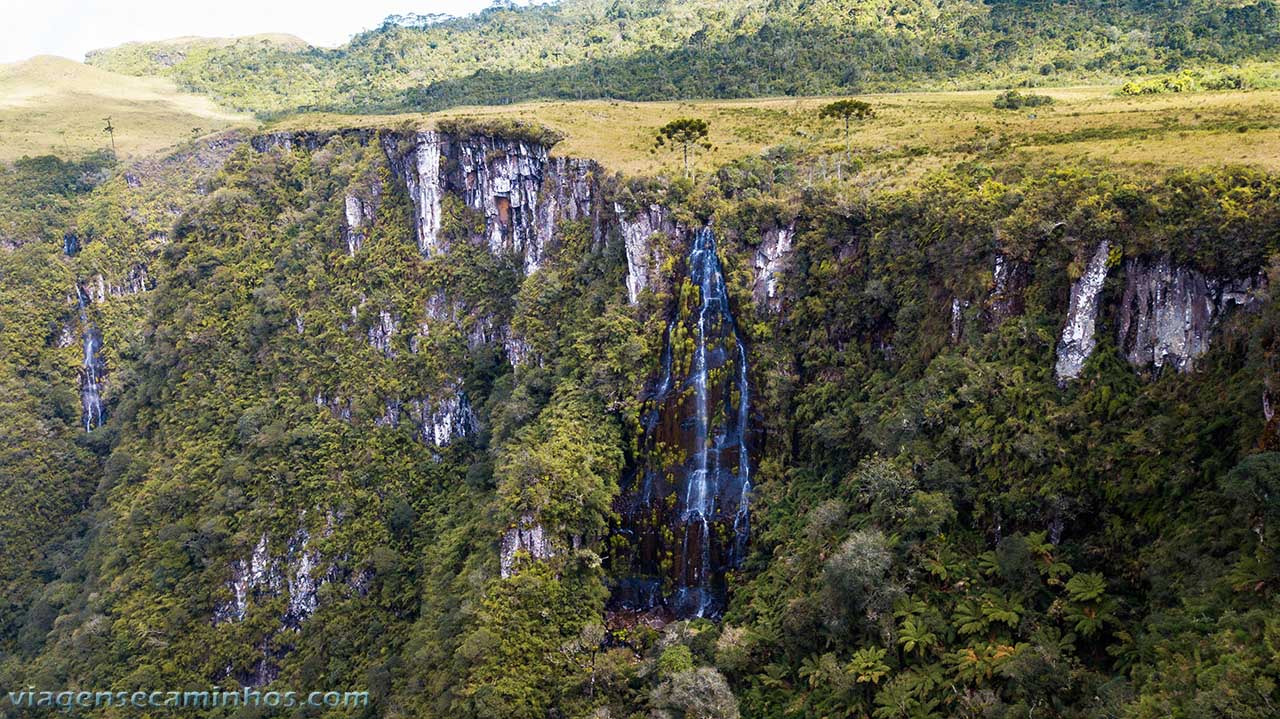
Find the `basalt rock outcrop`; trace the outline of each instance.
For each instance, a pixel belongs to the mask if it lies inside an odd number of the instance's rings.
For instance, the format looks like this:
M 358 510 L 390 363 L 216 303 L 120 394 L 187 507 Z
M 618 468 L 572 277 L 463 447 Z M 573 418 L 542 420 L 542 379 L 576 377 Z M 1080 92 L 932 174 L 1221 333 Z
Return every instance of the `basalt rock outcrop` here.
M 614 209 L 625 250 L 627 265 L 626 289 L 629 302 L 633 305 L 637 303 L 642 293 L 651 286 L 654 272 L 661 265 L 662 257 L 660 253 L 664 243 L 655 240 L 666 238 L 681 238 L 688 234 L 673 221 L 668 211 L 656 204 L 652 204 L 633 213 L 628 213 L 622 205 L 615 203 Z
M 790 254 L 795 233 L 795 227 L 793 223 L 784 227 L 770 228 L 763 233 L 762 241 L 757 247 L 754 259 L 754 264 L 757 274 L 753 290 L 753 296 L 757 306 L 777 311 L 781 305 L 779 275 L 785 270 L 787 258 Z
M 1160 371 L 1168 367 L 1179 373 L 1193 370 L 1197 359 L 1209 350 L 1213 333 L 1235 308 L 1254 309 L 1261 303 L 1259 292 L 1266 287 L 1262 274 L 1239 278 L 1214 278 L 1190 267 L 1174 263 L 1167 254 L 1127 258 L 1124 263 L 1124 287 L 1118 305 L 1111 299 L 1104 303 L 1103 290 L 1109 271 L 1110 242 L 1100 242 L 1090 259 L 1083 275 L 1072 285 L 1067 317 L 1057 349 L 1056 377 L 1061 383 L 1078 377 L 1085 362 L 1096 347 L 1098 326 L 1104 319 L 1113 322 L 1120 351 L 1134 368 Z
M 450 389 L 443 398 L 433 402 L 429 400 L 413 400 L 410 404 L 410 414 L 414 420 L 418 434 L 424 442 L 440 447 L 446 446 L 455 440 L 467 437 L 476 431 L 477 422 L 466 393 L 458 387 Z
M 442 389 L 443 395 L 440 399 L 421 398 L 402 401 L 398 398 L 389 398 L 384 401 L 385 410 L 381 416 L 373 420 L 376 426 L 398 427 L 407 420 L 411 421 L 415 437 L 429 445 L 442 448 L 471 435 L 477 430 L 478 423 L 466 394 L 461 388 L 460 381 Z M 350 423 L 353 418 L 351 401 L 343 397 L 320 392 L 313 397 L 315 405 L 327 410 L 334 419 Z
M 345 564 L 346 556 L 326 558 L 316 546 L 310 531 L 303 525 L 276 549 L 267 533 L 262 534 L 252 550 L 245 557 L 231 561 L 230 574 L 225 586 L 227 598 L 216 606 L 212 619 L 214 626 L 243 623 L 255 607 L 273 605 L 278 598 L 284 597 L 283 611 L 269 625 L 266 636 L 255 637 L 254 645 L 260 655 L 249 668 L 237 671 L 227 670 L 227 674 L 246 686 L 262 686 L 274 680 L 278 674 L 277 664 L 283 655 L 275 638 L 300 629 L 320 606 L 322 586 L 343 583 L 349 593 L 362 594 L 366 589 L 366 574 L 352 573 Z M 321 536 L 332 534 L 336 518 L 328 515 Z
M 1125 288 L 1118 319 L 1119 343 L 1127 360 L 1136 367 L 1171 368 L 1179 372 L 1193 370 L 1196 359 L 1208 351 L 1212 332 L 1234 307 L 1254 308 L 1259 302 L 1256 293 L 1264 284 L 1261 276 L 1232 279 L 1211 278 L 1193 269 L 1171 263 L 1167 254 L 1152 258 L 1131 258 L 1125 261 Z
M 997 252 L 994 259 L 991 291 L 987 299 L 987 312 L 992 325 L 997 325 L 1010 318 L 1022 314 L 1025 309 L 1025 291 L 1030 283 L 1031 275 L 1030 269 L 1026 263 L 1009 257 L 1002 253 Z
M 525 515 L 503 533 L 500 543 L 499 557 L 500 561 L 500 575 L 505 578 L 512 576 L 516 570 L 518 560 L 522 554 L 532 560 L 544 560 L 554 556 L 554 549 L 549 537 L 540 523 L 532 515 Z
M 244 621 L 252 604 L 286 594 L 287 600 L 280 626 L 296 629 L 316 610 L 319 600 L 318 593 L 321 586 L 338 578 L 341 572 L 335 567 L 323 568 L 323 560 L 319 552 L 313 545 L 309 531 L 303 526 L 291 537 L 280 552 L 273 553 L 269 536 L 263 534 L 249 555 L 232 563 L 227 588 L 231 596 L 215 608 L 213 620 L 215 624 Z
M 1057 348 L 1057 361 L 1055 367 L 1055 377 L 1061 382 L 1078 378 L 1085 362 L 1097 345 L 1096 329 L 1103 288 L 1107 277 L 1110 242 L 1103 239 L 1093 252 L 1082 275 L 1071 287 L 1069 307 L 1065 324 Z
M 362 248 L 367 235 L 367 229 L 375 220 L 381 197 L 381 185 L 375 182 L 371 184 L 362 192 L 349 191 L 344 200 L 344 223 L 343 236 L 349 255 L 354 256 Z
M 145 263 L 135 263 L 121 276 L 109 282 L 102 274 L 95 274 L 88 284 L 86 289 L 92 302 L 105 302 L 108 298 L 119 297 L 125 297 L 141 294 L 154 289 L 155 283 L 149 275 L 148 268 Z
M 407 137 L 388 133 L 382 141 L 395 174 L 403 181 L 415 208 L 415 226 L 419 249 L 427 256 L 444 250 L 440 236 L 441 203 L 446 193 L 456 195 L 468 207 L 481 213 L 485 219 L 483 240 L 494 254 L 519 254 L 526 274 L 538 270 L 553 244 L 558 221 L 591 218 L 598 211 L 592 200 L 598 193 L 595 162 L 569 158 L 550 158 L 548 147 L 532 142 L 480 134 L 457 136 L 426 130 Z

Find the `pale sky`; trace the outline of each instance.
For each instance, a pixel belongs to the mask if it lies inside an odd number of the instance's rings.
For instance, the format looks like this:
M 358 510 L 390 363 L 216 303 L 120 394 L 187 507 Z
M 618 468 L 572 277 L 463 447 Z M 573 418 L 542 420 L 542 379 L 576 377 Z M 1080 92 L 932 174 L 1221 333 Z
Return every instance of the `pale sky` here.
M 387 15 L 445 13 L 462 16 L 486 8 L 493 0 L 204 0 L 0 0 L 0 64 L 43 54 L 57 55 L 83 62 L 85 52 L 137 40 L 156 40 L 182 36 L 229 37 L 271 32 L 294 34 L 314 45 L 335 46 L 344 43 L 352 34 L 378 26 Z

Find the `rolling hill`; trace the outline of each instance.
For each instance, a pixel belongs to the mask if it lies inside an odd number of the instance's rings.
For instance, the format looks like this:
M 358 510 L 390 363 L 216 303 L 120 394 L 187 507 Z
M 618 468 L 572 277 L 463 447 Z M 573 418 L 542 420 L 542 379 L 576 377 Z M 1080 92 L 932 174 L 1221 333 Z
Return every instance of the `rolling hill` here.
M 127 76 L 55 56 L 42 56 L 18 63 L 0 65 L 0 159 L 11 160 L 27 155 L 50 154 L 74 156 L 111 147 L 111 138 L 103 131 L 108 116 L 115 128 L 114 141 L 120 157 L 142 156 L 189 138 L 232 127 L 256 124 L 252 117 L 222 109 L 207 98 L 178 91 L 173 82 L 164 78 Z
M 1072 84 L 1276 58 L 1280 37 L 1276 0 L 1145 2 L 1134 0 L 1077 0 L 1049 3 L 996 0 L 729 0 L 567 0 L 563 2 L 522 7 L 502 3 L 467 18 L 397 17 L 333 50 L 258 38 L 211 45 L 204 43 L 132 45 L 93 53 L 88 62 L 105 67 L 172 78 L 181 88 L 206 94 L 229 106 L 268 115 L 320 109 L 347 112 L 433 110 L 462 105 L 494 105 L 533 99 L 613 99 L 650 100 L 840 94 L 860 92 Z

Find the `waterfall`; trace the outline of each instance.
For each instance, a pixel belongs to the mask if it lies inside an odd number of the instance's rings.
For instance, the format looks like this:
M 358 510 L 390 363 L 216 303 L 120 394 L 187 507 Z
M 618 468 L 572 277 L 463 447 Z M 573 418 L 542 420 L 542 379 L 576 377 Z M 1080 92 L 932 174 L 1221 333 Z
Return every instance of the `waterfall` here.
M 104 414 L 101 396 L 102 379 L 105 373 L 105 367 L 99 355 L 101 347 L 101 336 L 98 330 L 88 321 L 87 308 L 90 299 L 84 289 L 77 284 L 77 296 L 82 333 L 83 356 L 80 377 L 80 388 L 82 408 L 82 424 L 86 432 L 103 424 Z
M 748 357 L 733 316 L 712 229 L 704 228 L 697 233 L 687 260 L 687 281 L 681 286 L 676 317 L 667 325 L 659 372 L 642 419 L 644 434 L 638 468 L 622 501 L 623 526 L 620 535 L 634 542 L 635 576 L 623 582 L 615 593 L 615 604 L 631 610 L 666 609 L 678 617 L 714 617 L 723 611 L 725 596 L 724 572 L 741 564 L 749 537 L 750 457 L 748 441 L 750 414 Z

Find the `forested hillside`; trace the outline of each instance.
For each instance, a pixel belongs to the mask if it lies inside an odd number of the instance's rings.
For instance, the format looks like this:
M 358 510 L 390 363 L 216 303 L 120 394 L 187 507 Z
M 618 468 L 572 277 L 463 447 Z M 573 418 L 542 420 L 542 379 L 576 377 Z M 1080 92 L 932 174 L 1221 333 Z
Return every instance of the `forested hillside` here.
M 815 182 L 800 158 L 748 157 L 702 178 L 625 179 L 590 161 L 547 157 L 537 128 L 455 122 L 428 134 L 400 128 L 204 140 L 165 160 L 130 167 L 93 189 L 95 165 L 18 165 L 8 185 L 68 204 L 53 215 L 31 215 L 27 241 L 4 252 L 6 293 L 34 310 L 4 315 L 10 393 L 4 431 L 23 443 L 5 457 L 9 509 L 40 495 L 47 507 L 5 516 L 6 546 L 32 547 L 5 565 L 3 686 L 369 689 L 367 716 L 1267 717 L 1276 699 L 1277 620 L 1275 352 L 1280 315 L 1269 300 L 1280 219 L 1280 181 L 1247 168 L 1175 173 L 1139 182 L 1094 166 L 1025 173 L 1017 167 L 955 166 L 895 192 L 859 192 L 856 178 Z M 713 522 L 705 560 L 673 538 L 695 526 L 681 513 L 690 426 L 744 439 L 729 467 L 746 515 L 727 515 L 743 545 Z M 39 297 L 17 281 L 36 267 L 60 267 Z M 672 484 L 647 505 L 645 466 L 658 467 Z M 82 413 L 89 378 L 102 397 L 104 423 Z M 708 307 L 721 314 L 722 335 L 702 334 Z M 724 599 L 682 605 L 688 588 Z
M 1146 75 L 1253 60 L 1275 60 L 1280 36 L 1280 14 L 1273 0 L 1219 0 L 1021 2 L 1014 0 L 831 0 L 815 2 L 792 0 L 567 0 L 525 7 L 497 4 L 480 14 L 456 19 L 420 15 L 394 18 L 337 49 L 301 48 L 292 40 L 258 36 L 229 44 L 204 42 L 135 44 L 89 54 L 89 63 L 120 73 L 163 75 L 234 108 L 272 115 L 306 109 L 366 112 L 433 110 L 460 105 L 488 105 L 540 98 L 613 98 L 641 100 L 812 95 L 915 88 L 989 87 L 1063 83 Z M 1251 81 L 1247 73 L 1235 77 L 1236 86 Z
M 0 717 L 66 716 L 69 707 L 38 692 L 209 693 L 198 706 L 100 706 L 80 712 L 93 717 L 569 719 L 945 719 L 1267 719 L 1280 715 L 1280 283 L 1280 118 L 1275 91 L 1280 14 L 1274 0 L 1137 2 L 575 0 L 525 7 L 497 5 L 471 18 L 397 17 L 331 51 L 280 35 L 131 44 L 91 54 L 91 68 L 49 59 L 13 66 L 1 78 L 0 181 Z M 213 706 L 211 697 L 239 692 L 353 692 L 369 700 L 356 706 Z M 216 107 L 209 98 L 260 115 L 258 130 Z M 826 93 L 842 97 L 687 101 Z M 99 106 L 121 113 L 104 133 Z

